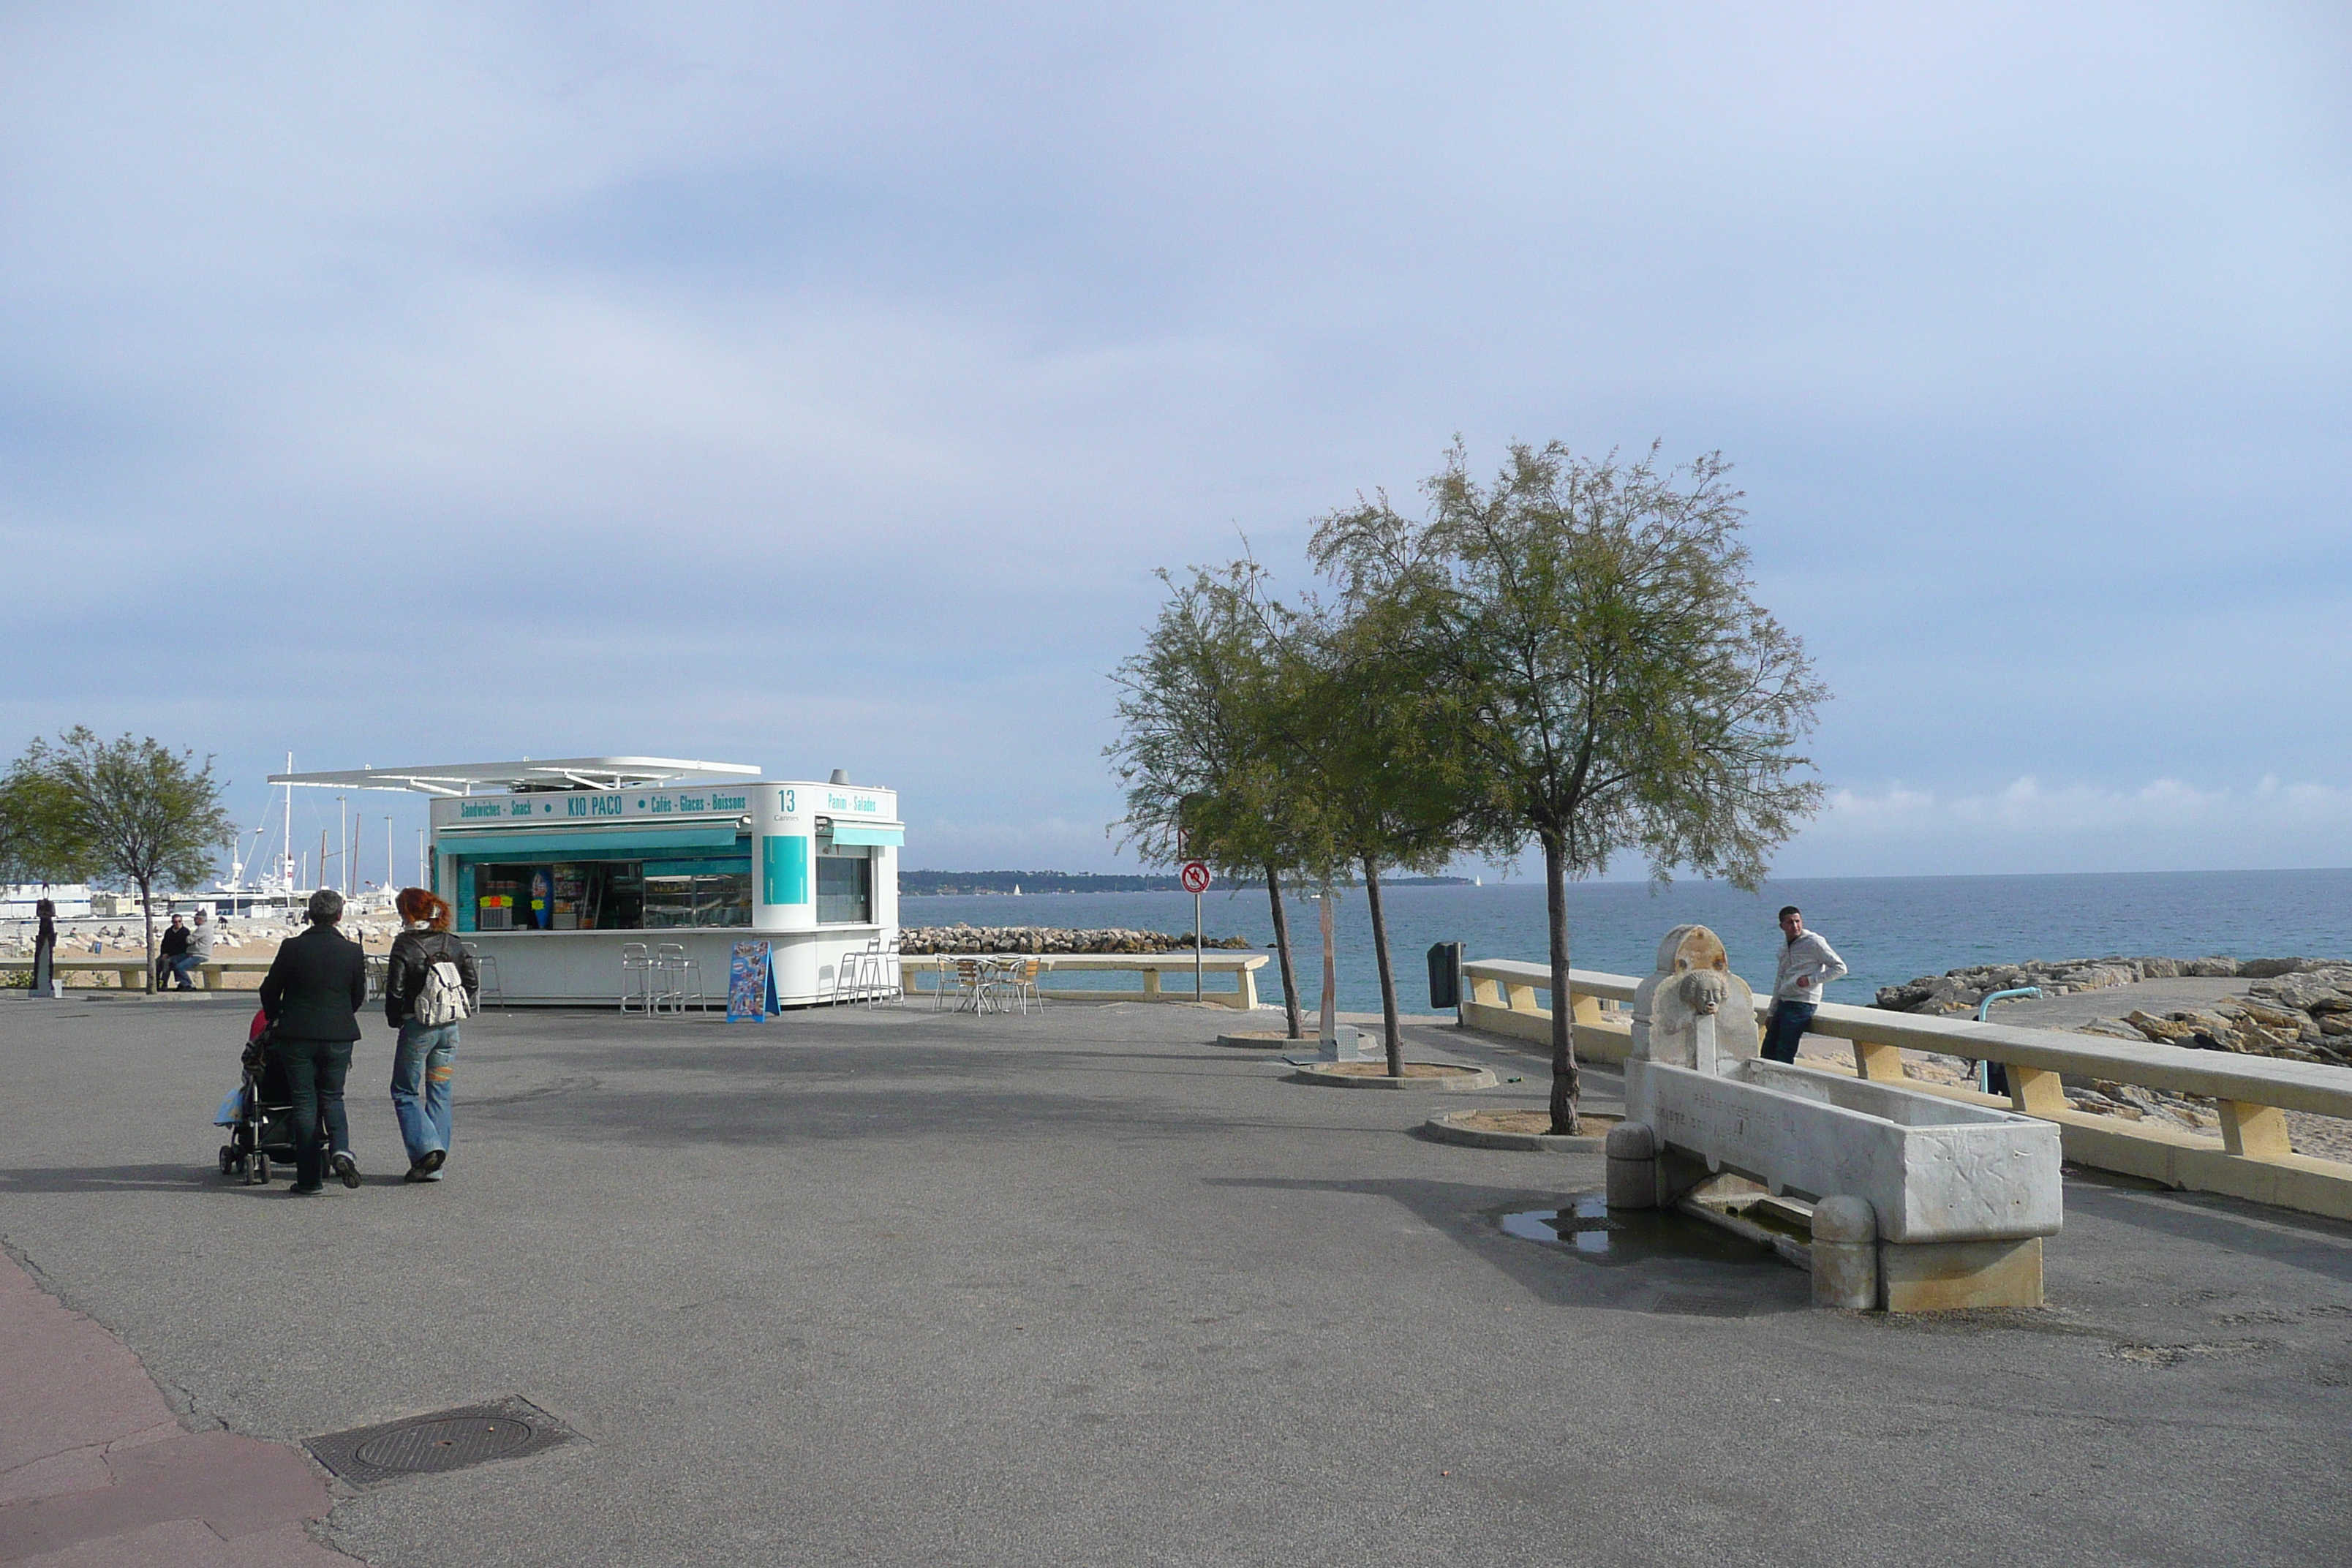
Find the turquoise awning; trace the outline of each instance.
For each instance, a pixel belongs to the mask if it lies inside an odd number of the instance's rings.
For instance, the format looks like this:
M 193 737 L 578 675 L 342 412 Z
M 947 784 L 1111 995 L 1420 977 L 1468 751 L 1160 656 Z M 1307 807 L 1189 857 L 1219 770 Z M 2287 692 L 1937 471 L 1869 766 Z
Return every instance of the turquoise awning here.
M 602 858 L 624 858 L 650 855 L 668 856 L 679 850 L 732 848 L 742 840 L 733 825 L 662 829 L 649 826 L 627 831 L 600 832 L 529 831 L 491 834 L 444 834 L 436 843 L 441 853 L 469 858 L 568 854 Z
M 885 827 L 846 825 L 836 821 L 831 832 L 831 842 L 837 846 L 868 846 L 904 847 L 904 827 Z

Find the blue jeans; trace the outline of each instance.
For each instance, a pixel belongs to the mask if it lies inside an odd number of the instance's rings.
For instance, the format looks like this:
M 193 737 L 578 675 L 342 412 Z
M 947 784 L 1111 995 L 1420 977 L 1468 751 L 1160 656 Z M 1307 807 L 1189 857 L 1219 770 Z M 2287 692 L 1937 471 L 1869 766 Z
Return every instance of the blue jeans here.
M 1763 1058 L 1784 1063 L 1793 1062 L 1801 1040 L 1817 1012 L 1817 1005 L 1776 999 L 1771 1005 L 1761 1051 Z
M 201 962 L 193 956 L 184 954 L 168 960 L 169 972 L 179 989 L 194 989 L 194 985 L 191 977 L 199 967 Z
M 452 1126 L 451 1085 L 460 1031 L 455 1023 L 430 1028 L 412 1022 L 401 1026 L 391 1083 L 392 1100 L 412 1165 L 432 1152 L 449 1150 Z

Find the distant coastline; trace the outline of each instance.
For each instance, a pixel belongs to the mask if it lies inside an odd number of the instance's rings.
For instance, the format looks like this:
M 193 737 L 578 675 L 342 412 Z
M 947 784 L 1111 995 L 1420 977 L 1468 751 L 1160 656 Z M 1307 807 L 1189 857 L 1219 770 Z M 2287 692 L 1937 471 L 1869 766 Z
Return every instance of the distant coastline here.
M 1035 895 L 1070 893 L 1131 893 L 1182 890 L 1177 875 L 1067 873 L 1056 870 L 950 871 L 901 870 L 898 879 L 901 896 Z M 1385 878 L 1382 885 L 1409 886 L 1468 886 L 1472 879 L 1447 876 Z M 1224 888 L 1265 886 L 1252 879 L 1218 879 Z

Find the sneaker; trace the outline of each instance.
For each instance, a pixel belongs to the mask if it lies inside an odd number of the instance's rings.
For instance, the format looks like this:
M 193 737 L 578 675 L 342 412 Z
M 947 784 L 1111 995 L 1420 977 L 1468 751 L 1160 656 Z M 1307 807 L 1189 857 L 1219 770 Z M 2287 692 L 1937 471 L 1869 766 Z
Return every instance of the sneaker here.
M 415 1163 L 418 1169 L 428 1174 L 438 1172 L 446 1162 L 447 1151 L 444 1149 L 436 1149 L 430 1151 Z
M 288 1188 L 288 1195 L 314 1195 L 323 1191 L 323 1183 L 302 1184 L 298 1182 Z
M 334 1172 L 347 1188 L 357 1189 L 362 1184 L 362 1178 L 353 1158 L 348 1152 L 337 1152 L 331 1156 L 330 1163 Z

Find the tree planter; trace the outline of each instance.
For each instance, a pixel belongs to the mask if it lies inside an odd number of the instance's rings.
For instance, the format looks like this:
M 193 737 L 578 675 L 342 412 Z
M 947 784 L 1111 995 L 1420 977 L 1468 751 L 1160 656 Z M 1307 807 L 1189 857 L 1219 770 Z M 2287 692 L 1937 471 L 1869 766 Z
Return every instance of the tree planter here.
M 1481 1148 L 1529 1152 L 1601 1153 L 1604 1149 L 1607 1133 L 1622 1121 L 1622 1115 L 1585 1113 L 1580 1119 L 1587 1131 L 1574 1136 L 1551 1134 L 1540 1130 L 1549 1124 L 1549 1110 L 1489 1110 L 1441 1112 L 1430 1117 L 1423 1126 L 1427 1135 L 1440 1141 Z
M 1222 1033 L 1215 1037 L 1213 1043 L 1220 1047 L 1241 1048 L 1275 1049 L 1288 1047 L 1313 1047 L 1318 1043 L 1312 1037 L 1295 1038 L 1283 1030 L 1236 1031 Z
M 1387 1076 L 1384 1060 L 1365 1062 L 1295 1064 L 1289 1081 L 1345 1088 L 1437 1091 L 1464 1091 L 1494 1087 L 1498 1080 L 1491 1070 L 1452 1064 L 1411 1061 L 1404 1063 L 1405 1076 L 1401 1079 Z

